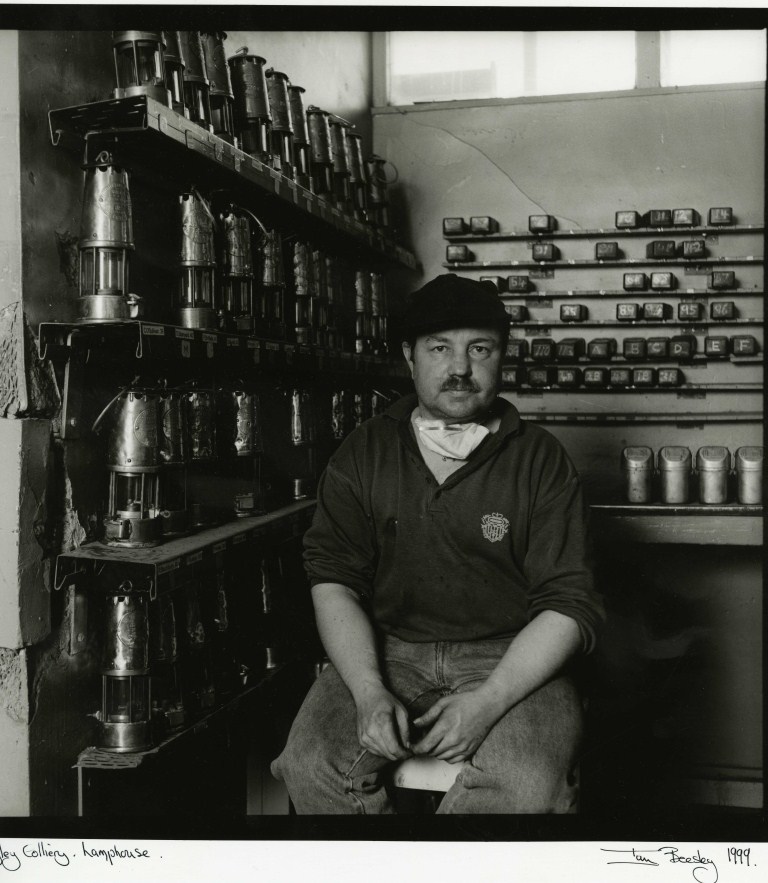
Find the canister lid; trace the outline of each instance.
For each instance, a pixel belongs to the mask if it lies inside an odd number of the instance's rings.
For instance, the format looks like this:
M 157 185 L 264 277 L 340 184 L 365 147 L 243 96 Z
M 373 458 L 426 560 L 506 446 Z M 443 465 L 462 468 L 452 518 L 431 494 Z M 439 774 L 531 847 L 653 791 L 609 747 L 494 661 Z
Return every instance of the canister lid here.
M 727 470 L 730 466 L 730 451 L 725 446 L 706 446 L 699 449 L 697 453 L 697 469 L 705 471 L 710 470 Z
M 668 471 L 677 471 L 690 470 L 692 457 L 690 450 L 686 447 L 680 446 L 666 446 L 660 449 L 658 456 L 658 466 L 659 470 Z
M 744 446 L 737 450 L 735 456 L 737 470 L 742 471 L 757 471 L 762 469 L 764 450 L 763 446 Z
M 649 469 L 653 467 L 653 452 L 650 447 L 640 446 L 633 446 L 625 448 L 622 452 L 622 469 Z

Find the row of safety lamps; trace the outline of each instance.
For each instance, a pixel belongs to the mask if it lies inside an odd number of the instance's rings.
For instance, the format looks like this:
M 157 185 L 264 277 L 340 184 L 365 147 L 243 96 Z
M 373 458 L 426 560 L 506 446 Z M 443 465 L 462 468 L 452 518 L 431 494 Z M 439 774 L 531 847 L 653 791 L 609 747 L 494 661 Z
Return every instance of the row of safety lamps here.
M 106 463 L 109 474 L 109 487 L 103 539 L 107 544 L 132 548 L 149 547 L 222 522 L 228 518 L 262 514 L 270 507 L 304 499 L 313 491 L 315 443 L 335 444 L 366 419 L 382 412 L 398 394 L 393 391 L 337 389 L 324 393 L 317 389 L 288 388 L 282 393 L 288 400 L 283 419 L 286 424 L 278 436 L 291 448 L 304 448 L 308 453 L 297 474 L 290 477 L 284 500 L 278 492 L 271 499 L 265 494 L 262 464 L 264 451 L 262 410 L 259 396 L 251 389 L 182 388 L 168 389 L 133 386 L 120 391 L 97 418 L 93 429 L 106 428 Z M 227 467 L 238 489 L 226 507 L 212 505 L 204 499 L 191 499 L 188 490 L 190 474 L 206 476 L 214 466 Z
M 708 445 L 698 449 L 695 461 L 689 448 L 682 446 L 663 446 L 655 458 L 652 448 L 644 446 L 630 446 L 623 449 L 621 459 L 627 502 L 639 504 L 651 503 L 658 492 L 659 501 L 666 504 L 685 504 L 693 502 L 693 479 L 697 479 L 699 503 L 711 505 L 723 505 L 734 499 L 741 505 L 762 505 L 764 492 L 763 471 L 764 450 L 762 446 L 742 446 L 733 453 L 725 446 Z M 735 489 L 731 484 L 735 475 Z
M 285 242 L 279 231 L 266 229 L 259 219 L 247 209 L 229 203 L 214 215 L 210 201 L 193 188 L 179 195 L 178 233 L 179 248 L 178 287 L 173 318 L 183 327 L 237 332 L 360 353 L 382 355 L 387 353 L 387 296 L 383 275 L 354 267 L 304 241 Z M 79 316 L 84 323 L 121 321 L 154 312 L 139 296 L 129 291 L 130 253 L 134 250 L 133 221 L 128 172 L 121 166 L 104 150 L 86 167 L 79 250 L 80 268 Z M 285 246 L 291 246 L 291 276 L 286 276 Z
M 244 47 L 227 59 L 224 46 L 225 32 L 123 30 L 112 32 L 117 87 L 113 95 L 118 98 L 144 95 L 162 103 L 291 179 L 306 189 L 333 202 L 344 213 L 385 231 L 390 227 L 386 160 L 376 155 L 363 158 L 362 139 L 349 121 L 315 106 L 303 107 L 303 87 L 291 84 L 287 74 L 266 67 L 267 61 Z
M 101 601 L 101 709 L 94 715 L 99 722 L 98 748 L 117 753 L 146 750 L 165 737 L 215 709 L 260 676 L 278 667 L 284 661 L 286 645 L 286 595 L 301 575 L 290 572 L 289 557 L 298 555 L 291 542 L 275 548 L 242 544 L 240 557 L 217 555 L 199 571 L 172 582 L 168 589 L 159 594 L 150 579 L 115 577 L 109 568 L 98 578 L 97 595 Z

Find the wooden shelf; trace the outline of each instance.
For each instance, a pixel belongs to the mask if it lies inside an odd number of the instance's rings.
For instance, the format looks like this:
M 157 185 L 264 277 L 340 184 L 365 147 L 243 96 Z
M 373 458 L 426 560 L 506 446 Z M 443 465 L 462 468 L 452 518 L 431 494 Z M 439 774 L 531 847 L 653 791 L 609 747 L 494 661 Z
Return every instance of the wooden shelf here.
M 675 544 L 749 546 L 761 546 L 763 537 L 763 506 L 743 506 L 736 504 L 721 506 L 709 506 L 702 504 L 675 506 L 661 504 L 640 506 L 622 505 L 591 505 L 593 531 L 601 544 L 620 542 Z
M 267 540 L 274 530 L 288 530 L 297 537 L 307 527 L 315 506 L 315 500 L 307 500 L 292 504 L 264 515 L 239 519 L 149 548 L 131 548 L 107 545 L 100 542 L 90 542 L 78 548 L 59 555 L 56 564 L 55 588 L 59 589 L 74 584 L 87 572 L 85 568 L 107 564 L 128 564 L 149 569 L 156 586 L 160 576 L 195 566 L 219 553 L 248 540 Z
M 391 362 L 388 356 L 352 353 L 232 333 L 188 328 L 139 320 L 127 320 L 120 322 L 98 323 L 42 323 L 39 327 L 39 354 L 41 359 L 61 357 L 67 358 L 72 350 L 86 350 L 99 349 L 123 358 L 147 359 L 152 358 L 183 360 L 188 363 L 190 359 L 234 361 L 243 367 L 257 365 L 279 368 L 295 368 L 310 371 L 341 371 L 393 377 L 407 376 L 407 366 Z
M 101 134 L 130 151 L 135 145 L 150 152 L 143 158 L 156 172 L 166 168 L 172 173 L 184 168 L 184 181 L 189 173 L 188 164 L 197 159 L 199 168 L 215 186 L 225 185 L 239 193 L 250 192 L 261 200 L 267 197 L 291 217 L 327 238 L 331 235 L 371 256 L 415 270 L 419 266 L 414 256 L 380 231 L 343 213 L 324 199 L 316 195 L 164 105 L 146 96 L 112 99 L 49 111 L 49 125 L 52 142 L 82 149 L 88 139 Z
M 621 413 L 617 412 L 592 412 L 581 409 L 577 412 L 555 412 L 549 409 L 544 413 L 524 410 L 525 397 L 539 397 L 531 395 L 518 398 L 516 405 L 521 416 L 525 419 L 535 422 L 559 424 L 587 425 L 630 425 L 647 423 L 668 425 L 672 423 L 676 425 L 710 423 L 763 423 L 763 410 L 755 411 L 744 410 L 720 412 L 676 412 L 672 415 L 668 412 Z M 581 389 L 581 394 L 594 391 Z M 521 390 L 504 390 L 511 393 Z
M 520 231 L 500 232 L 492 234 L 475 234 L 443 235 L 443 239 L 450 242 L 538 241 L 556 239 L 598 238 L 603 239 L 615 237 L 663 236 L 669 238 L 673 236 L 711 235 L 755 233 L 763 233 L 764 225 L 736 225 L 710 226 L 683 227 L 602 228 L 588 229 L 566 229 L 543 233 L 532 233 L 528 231 Z

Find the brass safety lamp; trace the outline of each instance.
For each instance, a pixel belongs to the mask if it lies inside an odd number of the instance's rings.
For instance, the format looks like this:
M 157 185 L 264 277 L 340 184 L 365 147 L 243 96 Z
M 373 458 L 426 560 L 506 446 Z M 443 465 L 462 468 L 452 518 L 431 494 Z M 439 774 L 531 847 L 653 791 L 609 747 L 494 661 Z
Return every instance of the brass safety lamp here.
M 104 522 L 106 542 L 111 545 L 139 548 L 155 546 L 162 541 L 161 496 L 161 463 L 158 434 L 160 422 L 160 395 L 158 391 L 135 388 L 129 388 L 120 392 L 101 414 L 93 428 L 99 423 L 107 410 L 112 409 L 110 431 L 107 444 L 107 466 L 110 476 L 107 516 Z
M 234 96 L 223 43 L 227 35 L 224 31 L 200 32 L 207 75 L 210 83 L 210 97 L 211 117 L 214 133 L 224 140 L 237 146 L 234 134 L 233 109 Z
M 210 83 L 207 74 L 200 33 L 196 31 L 178 31 L 180 51 L 184 61 L 183 79 L 184 101 L 190 120 L 208 130 L 213 131 L 211 120 Z
M 293 130 L 293 139 L 295 178 L 297 183 L 304 188 L 311 190 L 312 186 L 310 171 L 310 147 L 308 123 L 302 96 L 305 91 L 300 85 L 288 85 L 290 119 Z
M 161 518 L 163 538 L 168 539 L 186 535 L 190 531 L 187 501 L 187 462 L 189 444 L 184 393 L 180 390 L 163 390 L 160 399 L 161 430 L 160 441 L 160 457 L 162 465 L 159 514 Z
M 267 165 L 272 165 L 271 140 L 271 131 L 272 125 L 264 66 L 266 62 L 264 58 L 248 53 L 247 47 L 243 47 L 233 56 L 228 59 L 229 70 L 234 98 L 233 110 L 235 130 L 242 150 Z
M 351 185 L 351 170 L 349 148 L 347 134 L 351 127 L 349 123 L 338 116 L 332 115 L 330 119 L 333 166 L 334 194 L 337 207 L 342 211 L 348 214 L 352 214 Z
M 194 189 L 180 195 L 181 225 L 180 283 L 177 308 L 178 323 L 184 328 L 215 328 L 217 323 L 215 288 L 216 251 L 215 246 L 215 221 L 207 201 Z
M 310 169 L 314 192 L 319 195 L 333 195 L 333 158 L 331 142 L 330 114 L 320 108 L 310 105 L 306 111 L 310 143 Z
M 220 225 L 223 232 L 224 243 L 222 265 L 222 308 L 219 326 L 226 330 L 234 330 L 245 333 L 255 332 L 256 307 L 254 300 L 254 268 L 251 224 L 247 213 L 232 204 L 220 216 Z
M 107 593 L 104 604 L 103 629 L 102 697 L 100 715 L 99 747 L 105 750 L 123 753 L 143 750 L 151 747 L 151 682 L 149 666 L 149 618 L 148 614 L 149 592 L 136 590 L 130 580 L 126 579 Z
M 184 95 L 184 76 L 185 62 L 183 57 L 179 32 L 174 30 L 163 31 L 165 43 L 164 55 L 165 77 L 166 86 L 171 96 L 171 105 L 174 110 L 182 115 L 189 117 L 189 113 L 186 107 Z
M 273 167 L 289 178 L 294 178 L 294 166 L 293 129 L 289 105 L 288 88 L 289 82 L 287 74 L 270 69 L 266 73 L 270 112 L 272 119 L 272 151 Z
M 101 151 L 93 162 L 84 164 L 85 176 L 79 246 L 79 314 L 83 322 L 98 322 L 119 321 L 139 316 L 141 298 L 128 292 L 129 280 L 129 256 L 134 247 L 128 171 L 116 162 L 108 151 Z
M 166 86 L 164 60 L 165 40 L 162 31 L 156 32 L 133 30 L 112 31 L 113 51 L 117 86 L 114 91 L 114 98 L 133 97 L 139 95 L 144 95 L 170 107 L 171 103 L 171 95 Z
M 367 220 L 368 196 L 368 186 L 366 165 L 363 159 L 362 144 L 362 136 L 348 128 L 346 134 L 349 156 L 350 179 L 349 177 L 353 214 L 356 219 L 362 221 Z

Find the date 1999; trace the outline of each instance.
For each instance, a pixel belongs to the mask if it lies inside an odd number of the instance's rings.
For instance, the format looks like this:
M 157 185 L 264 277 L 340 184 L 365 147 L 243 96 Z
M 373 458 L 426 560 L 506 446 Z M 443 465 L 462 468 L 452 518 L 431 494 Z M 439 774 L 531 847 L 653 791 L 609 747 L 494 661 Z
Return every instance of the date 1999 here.
M 750 848 L 742 848 L 730 847 L 728 850 L 728 862 L 733 864 L 750 866 Z

